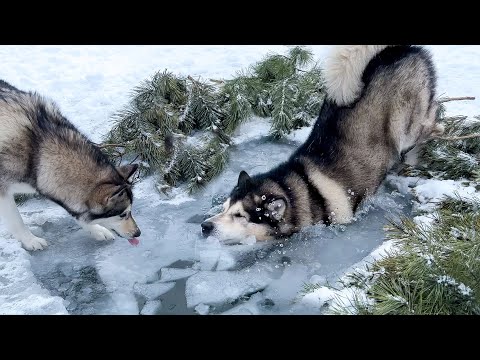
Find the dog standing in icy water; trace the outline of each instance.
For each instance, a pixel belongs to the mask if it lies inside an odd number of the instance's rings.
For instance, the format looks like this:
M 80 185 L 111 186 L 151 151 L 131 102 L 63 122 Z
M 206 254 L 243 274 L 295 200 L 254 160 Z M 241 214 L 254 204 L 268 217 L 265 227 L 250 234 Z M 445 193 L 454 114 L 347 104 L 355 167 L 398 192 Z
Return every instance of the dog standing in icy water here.
M 268 172 L 250 177 L 244 170 L 240 173 L 237 184 L 224 204 L 224 211 L 202 223 L 202 233 L 206 236 L 213 235 L 223 240 L 237 240 L 254 235 L 258 241 L 290 235 L 305 226 L 322 222 L 328 225 L 349 223 L 361 201 L 375 192 L 391 168 L 402 161 L 408 164 L 415 164 L 419 147 L 432 137 L 443 133 L 443 127 L 436 123 L 437 104 L 435 100 L 436 74 L 429 52 L 421 47 L 409 46 L 354 45 L 335 48 L 325 66 L 326 97 L 318 118 L 307 141 L 298 148 L 288 160 Z
M 74 127 L 60 112 L 54 103 L 35 93 L 21 91 L 0 79 L 0 217 L 12 235 L 28 250 L 38 250 L 47 246 L 47 242 L 31 233 L 24 223 L 14 201 L 14 193 L 33 193 L 37 192 L 60 205 L 78 220 L 79 224 L 97 240 L 111 240 L 115 237 L 112 231 L 122 237 L 129 238 L 140 236 L 140 231 L 131 214 L 132 196 L 132 177 L 137 169 L 137 165 L 114 167 L 100 150 Z

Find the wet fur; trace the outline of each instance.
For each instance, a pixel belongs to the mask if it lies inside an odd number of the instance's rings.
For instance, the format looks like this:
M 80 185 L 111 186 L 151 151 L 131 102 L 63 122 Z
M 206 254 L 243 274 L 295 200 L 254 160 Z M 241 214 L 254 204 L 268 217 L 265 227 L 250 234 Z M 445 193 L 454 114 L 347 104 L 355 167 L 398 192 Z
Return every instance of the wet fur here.
M 438 104 L 434 101 L 436 82 L 435 70 L 429 52 L 422 47 L 410 46 L 350 46 L 335 51 L 325 71 L 328 82 L 326 98 L 309 137 L 291 156 L 288 160 L 268 172 L 250 177 L 245 173 L 240 175 L 237 186 L 231 192 L 227 207 L 224 212 L 207 220 L 202 226 L 205 235 L 213 234 L 221 238 L 230 236 L 228 221 L 232 215 L 230 208 L 240 203 L 250 228 L 255 225 L 255 234 L 244 226 L 240 233 L 247 236 L 260 234 L 261 240 L 290 235 L 305 226 L 322 222 L 326 224 L 350 222 L 360 203 L 376 191 L 390 169 L 404 158 L 407 153 L 416 154 L 420 146 L 432 136 L 442 133 L 443 128 L 435 123 Z M 279 221 L 264 217 L 269 204 L 280 199 L 286 204 Z M 406 156 L 414 164 L 415 156 Z M 364 55 L 355 57 L 359 53 Z

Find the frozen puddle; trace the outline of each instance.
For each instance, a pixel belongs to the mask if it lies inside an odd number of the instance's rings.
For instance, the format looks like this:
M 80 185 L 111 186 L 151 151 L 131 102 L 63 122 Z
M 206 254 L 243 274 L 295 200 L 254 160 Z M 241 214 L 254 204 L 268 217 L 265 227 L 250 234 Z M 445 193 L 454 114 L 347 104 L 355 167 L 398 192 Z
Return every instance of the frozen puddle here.
M 196 196 L 188 196 L 179 190 L 173 202 L 159 196 L 155 189 L 155 177 L 146 178 L 134 188 L 134 215 L 142 231 L 139 247 L 131 246 L 126 239 L 119 238 L 112 242 L 98 242 L 89 238 L 70 216 L 56 205 L 40 199 L 31 200 L 21 207 L 22 216 L 34 233 L 47 239 L 49 246 L 46 250 L 32 253 L 30 257 L 31 270 L 36 280 L 50 296 L 53 302 L 63 298 L 63 305 L 70 314 L 140 314 L 144 315 L 165 314 L 288 314 L 301 312 L 294 302 L 304 283 L 317 279 L 334 282 L 345 270 L 362 259 L 384 241 L 383 226 L 388 223 L 387 217 L 410 213 L 409 201 L 397 192 L 384 186 L 362 209 L 353 224 L 328 228 L 318 225 L 305 229 L 284 242 L 273 242 L 236 245 L 225 245 L 201 237 L 199 224 L 216 205 L 220 204 L 237 179 L 240 170 L 245 169 L 252 174 L 268 170 L 276 163 L 284 161 L 299 143 L 291 140 L 273 144 L 260 137 L 239 145 L 232 151 L 229 164 L 221 176 Z M 51 313 L 46 306 L 44 313 Z
M 383 242 L 384 234 L 383 228 L 388 222 L 387 218 L 394 219 L 401 214 L 408 214 L 410 210 L 409 200 L 393 191 L 388 191 L 384 186 L 378 195 L 361 208 L 356 221 L 347 226 L 326 227 L 319 225 L 308 228 L 293 236 L 285 242 L 277 242 L 249 245 L 235 245 L 231 246 L 214 244 L 207 245 L 205 240 L 197 240 L 203 244 L 197 254 L 197 262 L 192 266 L 200 270 L 188 279 L 186 290 L 187 303 L 188 307 L 202 306 L 199 310 L 204 312 L 207 305 L 209 314 L 283 314 L 298 313 L 302 310 L 295 306 L 295 301 L 305 282 L 335 282 L 347 268 L 366 257 L 369 253 Z

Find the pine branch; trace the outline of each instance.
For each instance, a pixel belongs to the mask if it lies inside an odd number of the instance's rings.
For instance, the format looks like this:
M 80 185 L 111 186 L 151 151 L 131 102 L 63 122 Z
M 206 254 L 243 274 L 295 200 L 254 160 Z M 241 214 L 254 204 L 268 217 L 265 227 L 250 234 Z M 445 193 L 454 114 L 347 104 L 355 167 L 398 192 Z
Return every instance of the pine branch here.
M 292 78 L 279 81 L 272 90 L 272 98 L 274 106 L 272 113 L 272 120 L 271 133 L 273 137 L 277 139 L 282 137 L 285 135 L 290 133 L 293 128 L 293 120 L 294 102 L 295 102 L 298 89 L 294 83 L 293 78 Z
M 118 164 L 125 160 L 137 159 L 142 166 L 143 174 L 157 172 L 167 184 L 174 187 L 185 182 L 190 189 L 199 189 L 220 173 L 228 159 L 228 148 L 231 143 L 230 137 L 244 120 L 253 115 L 271 118 L 272 132 L 278 139 L 294 129 L 309 125 L 322 103 L 324 91 L 322 75 L 319 66 L 306 67 L 312 60 L 312 52 L 304 47 L 291 47 L 286 55 L 271 54 L 249 68 L 239 72 L 233 79 L 227 80 L 210 79 L 208 84 L 200 78 L 177 76 L 166 70 L 155 73 L 152 78 L 144 81 L 134 88 L 130 103 L 112 116 L 115 123 L 112 129 L 99 147 Z M 194 139 L 204 136 L 201 145 Z
M 312 51 L 302 46 L 295 46 L 289 50 L 289 56 L 290 60 L 295 66 L 302 67 L 306 66 L 306 65 L 312 61 L 313 53 Z
M 445 133 L 427 143 L 425 147 L 421 150 L 420 157 L 422 161 L 421 165 L 417 167 L 421 174 L 428 177 L 432 177 L 432 172 L 436 177 L 451 179 L 474 179 L 476 173 L 480 167 L 480 142 L 478 139 L 480 132 L 480 122 L 475 122 L 465 123 L 466 116 L 445 117 L 442 122 L 445 127 Z
M 219 125 L 223 116 L 222 112 L 217 108 L 217 104 L 215 102 L 215 90 L 212 86 L 194 79 L 189 76 L 188 78 L 192 83 L 191 91 L 189 95 L 189 107 L 184 116 L 199 129 L 206 129 L 210 127 Z
M 358 313 L 363 312 L 370 314 L 410 314 L 423 315 L 446 314 L 480 314 L 480 238 L 479 234 L 480 216 L 477 205 L 458 199 L 449 198 L 446 204 L 440 206 L 436 220 L 433 225 L 427 227 L 419 225 L 406 218 L 397 223 L 392 223 L 392 227 L 388 230 L 387 237 L 397 242 L 397 250 L 360 271 L 356 271 L 348 276 L 357 279 L 349 285 L 356 289 L 355 283 L 363 282 L 363 291 L 370 301 L 352 304 Z M 457 209 L 466 209 L 460 214 Z
M 256 80 L 247 76 L 246 74 L 239 73 L 236 78 L 225 82 L 221 92 L 224 116 L 222 124 L 227 134 L 233 133 L 238 126 L 253 112 L 252 105 L 256 102 L 254 98 L 256 93 L 260 90 L 261 84 Z

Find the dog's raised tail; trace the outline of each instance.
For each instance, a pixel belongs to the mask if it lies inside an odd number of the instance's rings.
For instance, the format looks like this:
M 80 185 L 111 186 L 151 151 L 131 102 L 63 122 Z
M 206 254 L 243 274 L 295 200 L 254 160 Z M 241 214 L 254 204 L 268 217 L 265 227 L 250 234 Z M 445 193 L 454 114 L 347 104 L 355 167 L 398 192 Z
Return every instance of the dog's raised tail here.
M 356 101 L 361 94 L 363 88 L 362 75 L 369 62 L 379 53 L 389 45 L 342 45 L 334 48 L 329 57 L 327 58 L 324 72 L 326 84 L 327 96 L 339 106 L 346 106 Z

